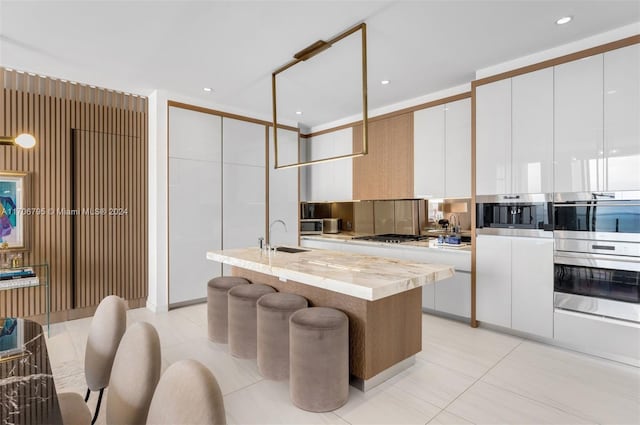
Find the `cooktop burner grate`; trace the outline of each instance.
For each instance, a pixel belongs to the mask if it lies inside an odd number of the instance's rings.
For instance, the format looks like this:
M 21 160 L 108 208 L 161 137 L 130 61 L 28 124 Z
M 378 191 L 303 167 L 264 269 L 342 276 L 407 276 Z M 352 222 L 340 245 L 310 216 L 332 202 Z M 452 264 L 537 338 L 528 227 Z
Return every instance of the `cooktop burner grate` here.
M 362 240 L 382 242 L 393 243 L 400 243 L 405 242 L 425 240 L 429 238 L 429 236 L 423 235 L 416 235 L 394 234 L 382 234 L 376 235 L 355 237 L 352 239 L 358 240 Z

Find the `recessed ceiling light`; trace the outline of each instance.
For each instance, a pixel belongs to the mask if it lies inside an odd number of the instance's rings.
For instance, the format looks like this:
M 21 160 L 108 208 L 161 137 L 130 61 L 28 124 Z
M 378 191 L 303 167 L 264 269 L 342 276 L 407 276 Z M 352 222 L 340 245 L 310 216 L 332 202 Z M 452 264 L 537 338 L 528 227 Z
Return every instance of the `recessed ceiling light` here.
M 208 87 L 204 87 L 203 90 L 206 92 L 212 92 L 212 88 Z
M 386 85 L 390 83 L 390 81 L 388 80 L 382 80 L 381 83 L 382 85 Z
M 568 23 L 572 20 L 572 17 L 570 16 L 566 16 L 561 18 L 556 21 L 556 24 L 561 25 Z
M 304 113 L 301 111 L 296 111 L 296 113 L 295 111 L 296 115 L 301 115 Z

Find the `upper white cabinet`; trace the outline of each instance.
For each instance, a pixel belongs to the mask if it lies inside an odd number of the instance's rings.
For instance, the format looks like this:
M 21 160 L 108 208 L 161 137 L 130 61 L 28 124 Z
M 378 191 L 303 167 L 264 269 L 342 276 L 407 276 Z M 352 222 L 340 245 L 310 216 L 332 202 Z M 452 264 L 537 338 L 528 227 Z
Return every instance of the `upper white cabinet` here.
M 511 149 L 512 193 L 553 193 L 553 68 L 547 68 L 512 78 L 512 130 Z
M 266 143 L 265 126 L 245 121 L 223 118 L 223 175 L 222 179 L 223 197 L 223 249 L 238 248 L 258 245 L 258 237 L 265 237 L 266 193 L 265 195 L 266 175 L 265 165 Z
M 603 105 L 603 55 L 597 55 L 556 66 L 554 70 L 555 75 L 554 102 L 555 123 L 554 128 L 555 192 L 587 192 L 604 190 Z
M 353 160 L 349 158 L 306 166 L 307 190 L 307 201 L 352 201 L 353 185 Z M 352 128 L 347 128 L 313 137 L 307 144 L 307 160 L 323 159 L 352 153 L 353 142 Z
M 445 105 L 438 105 L 433 107 L 419 110 L 414 113 L 414 192 L 416 197 L 433 198 L 445 198 L 445 164 L 443 160 L 445 156 Z
M 298 246 L 298 211 L 299 207 L 298 196 L 298 173 L 301 168 L 274 169 L 275 159 L 273 136 L 273 128 L 270 128 L 269 159 L 269 215 L 268 222 L 279 219 L 284 221 L 287 227 L 286 232 L 279 226 L 274 228 L 274 232 L 271 236 L 271 243 L 277 245 Z M 284 129 L 278 129 L 279 163 L 288 164 L 298 162 L 297 152 L 298 148 L 298 132 Z
M 507 79 L 476 87 L 476 194 L 481 195 L 487 195 L 511 193 L 511 79 Z
M 476 108 L 476 185 L 478 195 L 488 195 L 518 193 L 552 193 L 553 186 L 553 69 L 542 70 L 480 86 L 476 90 L 477 99 Z
M 550 193 L 634 190 L 640 189 L 640 118 L 640 44 L 623 48 L 476 87 L 476 194 L 481 195 L 520 193 Z
M 605 189 L 610 191 L 625 190 L 640 190 L 640 134 L 640 45 L 636 44 L 631 46 L 604 53 L 604 141 L 605 163 Z
M 471 99 L 464 99 L 452 103 L 446 104 L 445 111 L 445 155 L 444 159 L 445 167 L 445 197 L 450 198 L 471 198 Z
M 471 156 L 471 121 L 470 98 L 421 110 L 414 112 L 414 197 L 441 198 L 467 198 L 471 196 L 471 176 L 470 172 Z

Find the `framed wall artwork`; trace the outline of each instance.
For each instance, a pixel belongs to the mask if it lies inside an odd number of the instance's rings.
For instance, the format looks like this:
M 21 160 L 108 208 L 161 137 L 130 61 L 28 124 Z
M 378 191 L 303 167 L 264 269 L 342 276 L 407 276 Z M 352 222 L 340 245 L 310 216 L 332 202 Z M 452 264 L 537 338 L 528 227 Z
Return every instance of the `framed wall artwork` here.
M 9 171 L 0 171 L 0 246 L 5 246 L 10 250 L 22 250 L 26 248 L 26 220 L 28 216 L 29 209 L 25 205 L 27 197 L 26 188 L 26 183 L 27 173 L 23 172 Z

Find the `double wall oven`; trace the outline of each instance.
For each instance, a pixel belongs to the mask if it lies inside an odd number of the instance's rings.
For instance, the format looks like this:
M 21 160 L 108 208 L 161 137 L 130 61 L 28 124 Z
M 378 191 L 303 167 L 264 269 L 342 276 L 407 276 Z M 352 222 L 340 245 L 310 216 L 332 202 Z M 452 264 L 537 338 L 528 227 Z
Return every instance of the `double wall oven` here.
M 617 193 L 556 194 L 553 206 L 554 234 L 554 304 L 556 308 L 633 322 L 640 323 L 640 192 L 615 192 Z

